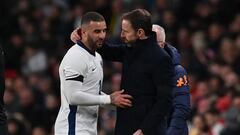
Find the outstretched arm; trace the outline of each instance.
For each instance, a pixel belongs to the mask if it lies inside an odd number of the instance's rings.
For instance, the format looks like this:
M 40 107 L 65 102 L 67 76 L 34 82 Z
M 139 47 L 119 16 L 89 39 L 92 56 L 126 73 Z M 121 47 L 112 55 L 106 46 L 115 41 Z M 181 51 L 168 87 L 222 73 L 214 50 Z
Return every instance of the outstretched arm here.
M 108 41 L 105 41 L 102 48 L 101 48 L 97 50 L 101 55 L 103 59 L 111 61 L 115 61 L 122 62 L 123 60 L 124 55 L 127 47 L 125 44 L 117 43 L 114 44 Z M 81 32 L 80 33 L 81 29 L 81 28 L 78 28 L 74 30 L 71 34 L 70 38 L 74 43 L 78 43 L 76 42 L 81 41 L 81 34 L 80 36 Z

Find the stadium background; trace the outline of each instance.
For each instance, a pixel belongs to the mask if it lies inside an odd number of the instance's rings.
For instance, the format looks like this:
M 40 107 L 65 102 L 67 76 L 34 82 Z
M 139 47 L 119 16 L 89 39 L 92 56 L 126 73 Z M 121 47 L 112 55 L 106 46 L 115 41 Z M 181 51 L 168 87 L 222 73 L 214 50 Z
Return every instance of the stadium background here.
M 192 114 L 189 120 L 190 135 L 215 135 L 221 131 L 227 135 L 232 135 L 236 134 L 240 127 L 240 52 L 240 0 L 126 0 L 1 0 L 0 5 L 0 43 L 3 47 L 5 52 L 6 72 L 6 89 L 4 99 L 8 117 L 8 126 L 10 135 L 49 135 L 53 134 L 53 125 L 60 105 L 59 90 L 59 82 L 58 67 L 61 60 L 69 47 L 74 44 L 70 41 L 70 34 L 74 28 L 78 26 L 83 13 L 94 10 L 104 15 L 108 24 L 108 28 L 109 37 L 117 40 L 120 32 L 120 20 L 121 14 L 136 8 L 144 8 L 150 11 L 152 15 L 153 22 L 164 27 L 167 35 L 167 41 L 179 49 L 182 56 L 182 63 L 188 72 L 191 91 Z M 115 90 L 119 90 L 119 86 L 121 77 L 121 64 L 117 63 L 113 63 L 105 61 L 104 66 L 105 81 L 104 82 L 104 90 L 108 93 Z M 115 112 L 104 109 L 100 109 L 99 135 L 113 135 L 115 119 Z

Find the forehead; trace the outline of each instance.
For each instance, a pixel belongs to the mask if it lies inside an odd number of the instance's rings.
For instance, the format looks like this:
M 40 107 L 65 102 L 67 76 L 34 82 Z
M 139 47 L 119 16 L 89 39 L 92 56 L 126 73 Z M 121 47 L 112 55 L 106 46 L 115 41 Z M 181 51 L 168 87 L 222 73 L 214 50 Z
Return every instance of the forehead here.
M 122 29 L 132 29 L 132 25 L 131 25 L 130 21 L 123 19 L 122 22 Z
M 93 29 L 106 29 L 107 28 L 106 23 L 105 21 L 92 21 L 89 23 L 89 27 Z

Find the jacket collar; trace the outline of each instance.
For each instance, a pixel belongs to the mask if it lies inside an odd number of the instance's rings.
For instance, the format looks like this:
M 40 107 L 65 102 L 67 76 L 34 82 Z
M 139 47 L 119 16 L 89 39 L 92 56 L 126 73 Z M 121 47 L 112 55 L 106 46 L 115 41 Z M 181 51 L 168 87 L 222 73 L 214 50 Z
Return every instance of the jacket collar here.
M 149 38 L 143 39 L 139 39 L 133 44 L 133 48 L 134 47 L 145 45 L 148 45 L 153 43 L 157 43 L 156 37 L 156 33 L 155 32 L 151 32 L 150 36 L 147 37 Z

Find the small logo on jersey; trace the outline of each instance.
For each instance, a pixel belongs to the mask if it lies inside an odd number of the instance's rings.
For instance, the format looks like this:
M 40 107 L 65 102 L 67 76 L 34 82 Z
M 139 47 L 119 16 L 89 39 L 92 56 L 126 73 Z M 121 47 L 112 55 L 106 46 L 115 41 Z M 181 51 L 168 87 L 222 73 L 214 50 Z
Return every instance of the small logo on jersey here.
M 96 67 L 92 69 L 92 72 L 95 71 Z
M 178 78 L 176 86 L 178 87 L 187 86 L 188 84 L 188 80 L 186 75 L 182 76 L 184 77 L 179 77 L 179 80 Z

